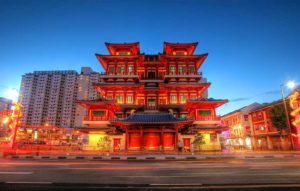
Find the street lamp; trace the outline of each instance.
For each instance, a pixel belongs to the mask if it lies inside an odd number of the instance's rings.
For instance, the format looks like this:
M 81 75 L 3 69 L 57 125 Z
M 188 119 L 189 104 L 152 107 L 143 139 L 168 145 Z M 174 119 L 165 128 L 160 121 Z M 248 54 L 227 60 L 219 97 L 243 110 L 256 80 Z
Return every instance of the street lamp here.
M 293 89 L 296 85 L 297 84 L 293 81 L 290 80 L 280 85 L 282 98 L 284 106 L 286 118 L 286 122 L 289 130 L 290 139 L 291 139 L 292 150 L 295 150 L 295 147 L 292 135 L 291 125 L 290 123 L 289 116 L 286 103 L 284 92 L 284 85 L 286 85 L 289 89 Z

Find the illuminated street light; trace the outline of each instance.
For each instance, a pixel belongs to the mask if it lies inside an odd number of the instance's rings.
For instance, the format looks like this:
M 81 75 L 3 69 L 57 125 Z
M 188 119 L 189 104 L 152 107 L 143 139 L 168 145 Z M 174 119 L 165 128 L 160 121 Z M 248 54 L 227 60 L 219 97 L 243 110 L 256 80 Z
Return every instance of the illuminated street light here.
M 292 136 L 291 124 L 290 123 L 289 116 L 288 112 L 285 98 L 284 93 L 284 85 L 286 85 L 289 89 L 293 89 L 296 85 L 297 84 L 293 81 L 289 80 L 290 81 L 286 81 L 285 83 L 280 85 L 282 98 L 284 106 L 286 118 L 286 122 L 289 130 L 289 134 L 291 142 L 292 150 L 296 149 L 295 148 L 294 142 Z

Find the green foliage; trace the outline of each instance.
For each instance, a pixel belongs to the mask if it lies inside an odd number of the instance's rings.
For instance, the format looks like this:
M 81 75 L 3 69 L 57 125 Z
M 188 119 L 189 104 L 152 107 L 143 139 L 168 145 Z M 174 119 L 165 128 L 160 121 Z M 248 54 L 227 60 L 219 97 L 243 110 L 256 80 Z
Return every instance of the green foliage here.
M 270 117 L 273 127 L 274 127 L 279 131 L 280 135 L 282 134 L 283 130 L 288 130 L 287 121 L 285 111 L 284 105 L 281 103 L 282 104 L 277 104 L 272 106 L 271 110 L 269 111 Z
M 101 137 L 98 142 L 97 145 L 100 151 L 108 151 L 110 150 L 111 142 L 111 141 L 108 136 L 103 136 L 105 137 Z
M 197 133 L 193 142 L 191 143 L 195 146 L 193 147 L 200 149 L 200 146 L 204 144 L 205 144 L 204 136 L 200 133 Z

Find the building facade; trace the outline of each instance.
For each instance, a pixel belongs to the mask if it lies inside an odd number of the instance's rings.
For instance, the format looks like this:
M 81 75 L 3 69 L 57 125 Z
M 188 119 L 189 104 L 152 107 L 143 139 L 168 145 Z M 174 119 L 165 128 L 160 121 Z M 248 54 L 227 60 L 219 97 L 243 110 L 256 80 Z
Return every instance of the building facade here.
M 3 111 L 10 110 L 13 104 L 13 101 L 9 99 L 1 97 L 0 98 L 0 112 Z
M 98 74 L 94 72 L 89 68 L 83 67 L 81 73 L 79 74 L 75 71 L 71 70 L 61 71 L 37 71 L 23 75 L 21 83 L 19 101 L 22 106 L 22 111 L 23 115 L 21 120 L 22 124 L 35 125 L 51 125 L 60 127 L 69 128 L 76 126 L 82 126 L 82 118 L 85 114 L 80 107 L 75 104 L 75 101 L 79 98 L 97 98 L 93 88 L 91 87 L 91 83 L 98 82 L 99 76 L 99 72 Z
M 281 136 L 279 131 L 273 126 L 270 117 L 270 111 L 273 105 L 276 104 L 282 104 L 281 100 L 280 102 L 268 103 L 262 104 L 261 106 L 252 110 L 249 114 L 250 114 L 251 124 L 251 134 L 253 150 L 290 150 L 291 148 L 291 143 L 289 134 L 287 131 L 283 131 Z
M 292 136 L 294 144 L 296 149 L 300 149 L 300 86 L 298 86 L 289 96 L 289 103 L 291 110 L 291 114 L 290 112 L 291 117 L 293 133 Z
M 103 145 L 103 141 L 108 140 L 111 148 L 115 151 L 121 150 L 130 151 L 142 151 L 146 150 L 173 151 L 178 149 L 191 150 L 221 150 L 222 133 L 227 128 L 222 126 L 220 117 L 216 115 L 216 108 L 227 102 L 227 100 L 218 100 L 207 97 L 207 90 L 210 85 L 202 75 L 198 71 L 208 54 L 195 55 L 194 52 L 198 43 L 168 43 L 164 42 L 163 54 L 152 55 L 140 54 L 139 43 L 119 44 L 105 43 L 110 55 L 105 55 L 95 54 L 105 71 L 101 76 L 101 83 L 94 83 L 95 88 L 100 94 L 100 98 L 91 100 L 78 100 L 78 104 L 87 109 L 87 114 L 83 121 L 84 127 L 78 129 L 83 135 L 83 139 L 85 143 L 85 149 L 98 149 L 99 145 Z M 194 148 L 193 143 L 199 133 L 204 143 Z
M 252 149 L 251 138 L 251 134 L 250 121 L 249 112 L 254 109 L 259 107 L 262 104 L 254 103 L 234 111 L 222 116 L 221 119 L 223 124 L 229 127 L 229 133 L 226 141 L 226 145 L 234 149 Z

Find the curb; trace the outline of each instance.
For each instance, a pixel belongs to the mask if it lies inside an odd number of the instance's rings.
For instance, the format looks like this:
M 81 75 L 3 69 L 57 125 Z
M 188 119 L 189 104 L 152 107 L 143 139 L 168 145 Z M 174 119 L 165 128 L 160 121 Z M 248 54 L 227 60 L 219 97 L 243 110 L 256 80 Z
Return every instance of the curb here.
M 195 160 L 220 160 L 241 159 L 271 159 L 282 158 L 280 159 L 289 158 L 300 158 L 300 155 L 255 155 L 233 156 L 219 156 L 221 155 L 215 156 L 162 156 L 164 155 L 158 156 L 126 156 L 128 155 L 120 156 L 76 156 L 54 155 L 56 156 L 42 155 L 38 156 L 34 155 L 10 155 L 12 156 L 8 156 L 5 158 L 16 159 L 33 159 L 54 160 L 115 160 L 113 161 L 124 160 L 132 161 L 141 160 L 151 161 L 160 160 L 190 160 L 188 161 Z

